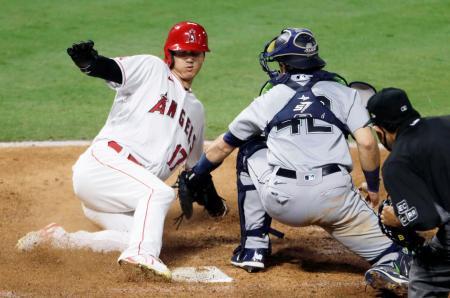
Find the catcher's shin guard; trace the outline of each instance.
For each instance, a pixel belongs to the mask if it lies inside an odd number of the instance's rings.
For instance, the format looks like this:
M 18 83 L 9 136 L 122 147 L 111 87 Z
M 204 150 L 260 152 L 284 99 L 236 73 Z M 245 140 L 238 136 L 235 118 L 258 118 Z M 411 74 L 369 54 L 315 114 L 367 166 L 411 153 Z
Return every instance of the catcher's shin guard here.
M 237 177 L 238 205 L 240 221 L 241 235 L 241 243 L 234 251 L 231 263 L 236 266 L 243 268 L 250 272 L 252 272 L 263 269 L 266 258 L 270 255 L 271 251 L 270 239 L 268 234 L 271 233 L 281 238 L 283 234 L 270 228 L 271 218 L 264 210 L 256 188 L 248 172 L 247 164 L 247 160 L 252 154 L 261 149 L 266 148 L 265 143 L 261 138 L 253 139 L 241 146 L 237 160 Z

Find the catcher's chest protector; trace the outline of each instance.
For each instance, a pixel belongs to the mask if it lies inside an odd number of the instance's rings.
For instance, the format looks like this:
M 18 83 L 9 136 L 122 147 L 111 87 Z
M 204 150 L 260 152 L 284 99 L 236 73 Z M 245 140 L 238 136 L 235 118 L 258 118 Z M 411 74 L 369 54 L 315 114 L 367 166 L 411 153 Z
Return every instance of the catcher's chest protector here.
M 318 81 L 335 81 L 336 74 L 331 73 L 324 71 L 319 71 L 314 73 L 308 83 L 303 86 L 295 82 L 290 79 L 291 74 L 285 74 L 270 81 L 272 85 L 283 84 L 295 90 L 296 92 L 289 102 L 282 110 L 278 112 L 265 128 L 265 130 L 267 136 L 273 127 L 282 128 L 286 126 L 290 126 L 297 127 L 291 122 L 299 122 L 296 124 L 300 124 L 301 119 L 319 119 L 338 127 L 347 138 L 351 133 L 346 125 L 336 117 L 330 109 L 330 100 L 325 97 L 313 95 L 312 88 Z M 316 127 L 310 124 L 313 122 L 308 122 L 309 131 L 314 132 L 329 132 L 324 130 L 330 130 L 330 127 Z

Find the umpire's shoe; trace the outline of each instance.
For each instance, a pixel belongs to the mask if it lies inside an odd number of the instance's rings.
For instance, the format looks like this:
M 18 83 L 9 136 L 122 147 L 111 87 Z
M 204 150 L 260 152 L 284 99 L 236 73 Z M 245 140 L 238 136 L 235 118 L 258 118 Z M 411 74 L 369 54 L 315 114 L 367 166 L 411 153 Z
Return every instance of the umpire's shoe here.
M 269 254 L 269 250 L 267 249 L 258 248 L 254 249 L 250 248 L 241 248 L 241 246 L 238 246 L 235 251 L 231 259 L 231 264 L 244 269 L 251 273 L 259 271 L 265 269 L 265 262 Z

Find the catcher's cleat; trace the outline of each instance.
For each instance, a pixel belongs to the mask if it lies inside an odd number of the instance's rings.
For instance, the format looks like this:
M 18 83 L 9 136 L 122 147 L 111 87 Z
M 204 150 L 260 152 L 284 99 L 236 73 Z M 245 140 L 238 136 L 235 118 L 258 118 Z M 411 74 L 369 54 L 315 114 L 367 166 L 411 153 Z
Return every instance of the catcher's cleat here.
M 170 281 L 172 278 L 172 273 L 168 268 L 159 258 L 149 255 L 143 256 L 145 255 L 139 255 L 131 257 L 119 257 L 118 264 L 124 267 L 129 267 L 131 266 L 139 269 L 146 275 L 150 274 L 151 276 L 161 277 L 165 280 Z
M 268 249 L 263 249 L 261 248 L 255 249 L 245 248 L 241 250 L 239 246 L 235 251 L 231 259 L 231 264 L 237 267 L 243 268 L 250 273 L 256 272 L 265 269 L 265 262 L 268 255 Z
M 365 274 L 366 283 L 375 289 L 380 290 L 386 290 L 392 292 L 398 296 L 402 296 L 407 295 L 409 282 L 408 278 L 399 273 L 399 269 L 391 266 L 383 265 L 371 267 Z
M 56 247 L 58 247 L 58 243 L 54 240 L 61 239 L 67 232 L 60 226 L 55 223 L 51 223 L 42 229 L 37 231 L 33 231 L 28 233 L 17 241 L 16 248 L 20 251 L 30 251 L 42 244 L 51 244 Z

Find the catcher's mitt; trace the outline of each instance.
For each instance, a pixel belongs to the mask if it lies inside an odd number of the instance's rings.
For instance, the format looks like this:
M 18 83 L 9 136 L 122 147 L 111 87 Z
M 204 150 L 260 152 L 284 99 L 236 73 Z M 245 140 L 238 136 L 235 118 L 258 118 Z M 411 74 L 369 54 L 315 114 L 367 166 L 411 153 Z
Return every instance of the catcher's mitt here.
M 378 210 L 378 222 L 382 232 L 394 242 L 400 245 L 400 246 L 408 248 L 410 250 L 416 251 L 423 246 L 425 239 L 419 236 L 416 232 L 408 230 L 402 227 L 396 228 L 398 227 L 394 227 L 388 226 L 383 224 L 381 220 L 381 216 L 384 206 L 392 206 L 392 201 L 388 198 L 381 203 Z
M 191 218 L 193 211 L 193 203 L 196 202 L 200 205 L 204 206 L 209 215 L 213 217 L 218 217 L 223 216 L 227 213 L 228 209 L 224 199 L 218 195 L 214 185 L 210 174 L 198 176 L 192 170 L 188 171 L 182 171 L 178 177 L 177 183 L 178 189 L 178 195 L 182 212 L 182 214 L 179 219 L 181 224 L 182 217 Z

